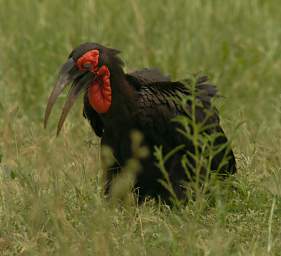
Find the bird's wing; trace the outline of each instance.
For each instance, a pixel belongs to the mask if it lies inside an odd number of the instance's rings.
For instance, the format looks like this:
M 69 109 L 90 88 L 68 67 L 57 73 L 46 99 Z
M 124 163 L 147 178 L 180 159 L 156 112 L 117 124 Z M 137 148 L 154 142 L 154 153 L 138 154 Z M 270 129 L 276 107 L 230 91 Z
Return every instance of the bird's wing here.
M 140 117 L 145 117 L 149 116 L 151 118 L 146 118 L 147 123 L 152 122 L 158 119 L 164 119 L 157 123 L 164 122 L 168 124 L 170 119 L 179 115 L 183 115 L 191 118 L 191 96 L 193 91 L 190 79 L 183 82 L 177 81 L 174 82 L 170 81 L 163 81 L 151 82 L 146 84 L 140 83 L 137 92 L 137 106 Z M 211 100 L 216 94 L 215 86 L 207 83 L 207 77 L 201 77 L 196 80 L 196 84 L 194 93 L 196 96 L 196 112 L 195 117 L 197 122 L 202 122 L 208 116 L 211 122 L 218 124 L 219 122 L 218 116 L 215 109 L 211 104 Z M 182 104 L 182 96 L 187 98 L 186 104 Z
M 192 117 L 192 103 L 188 98 L 186 104 L 182 106 L 180 94 L 187 97 L 191 96 L 192 88 L 192 82 L 188 80 L 184 82 L 175 82 L 167 81 L 153 82 L 146 85 L 141 84 L 138 91 L 136 121 L 140 129 L 145 132 L 152 144 L 157 145 L 165 143 L 163 146 L 170 150 L 179 145 L 185 144 L 189 150 L 192 148 L 191 141 L 185 138 L 180 133 L 174 132 L 180 125 L 170 120 L 178 116 L 185 116 L 190 120 Z M 207 77 L 199 77 L 195 82 L 195 92 L 196 98 L 195 117 L 196 123 L 204 123 L 207 128 L 202 133 L 203 136 L 207 136 L 218 135 L 213 143 L 216 148 L 228 143 L 225 135 L 220 125 L 217 111 L 213 106 L 211 101 L 217 92 L 216 87 L 208 83 Z M 222 150 L 215 154 L 212 160 L 212 170 L 222 169 L 219 167 L 223 159 L 227 158 L 227 164 L 223 166 L 223 172 L 227 171 L 232 173 L 236 171 L 234 155 L 228 144 Z
M 211 113 L 209 112 L 213 112 L 213 116 L 216 115 L 217 123 L 219 120 L 215 107 L 212 106 L 212 100 L 217 94 L 217 87 L 209 83 L 207 76 L 199 76 L 193 81 L 190 79 L 186 79 L 182 81 L 171 81 L 166 77 L 162 76 L 162 80 L 156 80 L 156 76 L 152 79 L 147 78 L 149 73 L 144 72 L 145 76 L 141 76 L 143 79 L 133 80 L 137 85 L 133 84 L 137 89 L 141 102 L 146 102 L 146 104 L 152 104 L 152 106 L 156 105 L 167 106 L 170 111 L 180 114 L 189 115 L 190 110 L 191 102 L 191 96 L 195 94 L 197 115 L 197 120 L 201 120 L 200 116 L 206 116 L 206 112 Z M 186 105 L 184 107 L 180 102 L 182 96 L 187 96 L 188 100 Z M 150 100 L 148 99 L 150 96 Z
M 186 79 L 181 82 L 172 82 L 170 77 L 162 73 L 159 69 L 155 68 L 146 68 L 139 70 L 126 74 L 126 78 L 128 82 L 138 90 L 142 89 L 144 87 L 153 87 L 157 88 L 156 90 L 160 90 L 168 91 L 173 94 L 173 92 L 180 91 L 186 91 L 191 90 L 191 86 L 192 82 L 190 79 Z M 209 104 L 212 98 L 217 95 L 217 91 L 216 87 L 208 82 L 208 76 L 198 76 L 195 82 L 196 84 L 196 94 L 198 98 L 202 101 Z
M 84 97 L 84 101 L 83 116 L 89 121 L 92 128 L 97 136 L 102 137 L 104 129 L 104 126 L 102 121 L 100 117 L 96 111 L 91 107 L 86 93 Z

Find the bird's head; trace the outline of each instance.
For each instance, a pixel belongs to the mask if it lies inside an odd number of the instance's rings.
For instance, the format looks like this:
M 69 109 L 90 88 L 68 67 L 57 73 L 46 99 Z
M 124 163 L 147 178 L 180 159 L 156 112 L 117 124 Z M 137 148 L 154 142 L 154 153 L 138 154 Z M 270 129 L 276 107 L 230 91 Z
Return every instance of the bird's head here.
M 46 127 L 48 119 L 54 104 L 60 94 L 67 85 L 72 84 L 60 118 L 58 126 L 57 134 L 59 133 L 70 109 L 80 93 L 85 90 L 88 95 L 88 99 L 90 104 L 97 113 L 105 113 L 109 111 L 112 103 L 112 95 L 111 78 L 113 73 L 116 73 L 116 69 L 122 70 L 123 62 L 116 56 L 120 51 L 113 49 L 94 43 L 84 43 L 73 50 L 70 55 L 66 63 L 61 68 L 57 80 L 49 98 L 45 114 L 44 126 Z

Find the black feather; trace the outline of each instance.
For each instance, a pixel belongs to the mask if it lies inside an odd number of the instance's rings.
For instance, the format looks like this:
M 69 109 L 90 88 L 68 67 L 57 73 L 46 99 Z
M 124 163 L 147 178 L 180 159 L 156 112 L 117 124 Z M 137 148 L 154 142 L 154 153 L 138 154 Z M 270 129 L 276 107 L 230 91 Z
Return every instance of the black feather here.
M 83 116 L 89 120 L 90 124 L 93 129 L 95 133 L 98 137 L 102 137 L 104 128 L 103 122 L 98 114 L 90 105 L 87 94 L 85 94 L 84 97 L 84 101 Z
M 182 167 L 181 160 L 183 156 L 187 156 L 190 164 L 190 174 L 195 164 L 194 160 L 191 156 L 195 150 L 192 139 L 194 129 L 190 126 L 190 139 L 175 131 L 180 128 L 180 124 L 172 121 L 176 116 L 184 116 L 188 119 L 192 119 L 191 108 L 192 101 L 187 100 L 186 105 L 182 105 L 181 98 L 191 96 L 194 90 L 197 102 L 195 110 L 195 123 L 203 123 L 208 127 L 199 134 L 204 138 L 216 136 L 210 145 L 218 152 L 211 158 L 211 171 L 217 172 L 223 175 L 232 174 L 236 172 L 236 164 L 233 152 L 221 126 L 217 110 L 212 103 L 212 99 L 218 94 L 215 86 L 209 83 L 207 76 L 198 77 L 195 81 L 195 91 L 191 80 L 179 81 L 171 81 L 169 77 L 163 74 L 157 69 L 144 69 L 127 74 L 124 73 L 122 68 L 123 62 L 116 56 L 117 52 L 102 48 L 104 55 L 102 59 L 109 67 L 111 74 L 111 85 L 113 92 L 112 105 L 107 114 L 97 114 L 90 105 L 86 94 L 84 100 L 84 115 L 89 121 L 97 136 L 102 137 L 101 144 L 110 146 L 113 150 L 117 163 L 107 171 L 107 181 L 106 192 L 110 192 L 110 185 L 114 176 L 118 174 L 121 169 L 132 156 L 130 136 L 132 130 L 139 130 L 144 136 L 144 144 L 153 152 L 155 146 L 163 145 L 165 154 L 179 145 L 184 145 L 184 148 L 179 151 L 167 162 L 166 167 L 175 192 L 179 199 L 184 199 L 186 195 L 183 183 L 190 180 Z M 139 197 L 143 199 L 148 196 L 162 199 L 169 203 L 170 194 L 158 181 L 164 177 L 155 164 L 156 160 L 152 153 L 148 158 L 141 160 L 142 170 L 136 177 L 135 187 L 138 191 Z M 86 45 L 81 48 L 79 54 L 90 47 Z M 75 50 L 72 54 L 75 59 L 77 53 Z

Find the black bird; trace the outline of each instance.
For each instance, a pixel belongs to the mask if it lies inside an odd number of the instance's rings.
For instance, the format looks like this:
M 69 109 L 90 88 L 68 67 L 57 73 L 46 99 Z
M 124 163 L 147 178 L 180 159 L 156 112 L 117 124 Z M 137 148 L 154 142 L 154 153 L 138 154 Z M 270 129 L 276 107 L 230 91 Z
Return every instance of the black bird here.
M 177 146 L 183 145 L 166 163 L 166 170 L 176 196 L 180 199 L 186 199 L 186 184 L 193 177 L 196 166 L 195 153 L 198 152 L 209 163 L 208 167 L 200 167 L 202 173 L 217 173 L 223 177 L 236 172 L 236 162 L 233 152 L 221 126 L 217 110 L 212 104 L 212 99 L 217 93 L 216 87 L 208 83 L 208 78 L 205 76 L 197 77 L 193 86 L 190 81 L 172 81 L 169 77 L 164 75 L 157 69 L 151 69 L 147 68 L 130 73 L 125 73 L 123 69 L 123 61 L 118 57 L 119 51 L 114 49 L 108 48 L 96 43 L 84 43 L 73 50 L 69 56 L 67 61 L 60 70 L 57 82 L 49 98 L 45 116 L 45 126 L 46 126 L 51 110 L 58 96 L 68 84 L 72 84 L 59 121 L 57 133 L 59 133 L 67 115 L 74 102 L 80 93 L 84 91 L 84 117 L 88 119 L 92 128 L 97 136 L 101 137 L 101 144 L 110 146 L 117 161 L 114 166 L 107 171 L 106 193 L 110 192 L 110 187 L 113 177 L 121 172 L 123 167 L 132 156 L 130 135 L 132 130 L 139 130 L 143 135 L 144 139 L 143 144 L 149 148 L 151 155 L 141 160 L 142 171 L 137 174 L 134 185 L 141 201 L 148 196 L 154 198 L 159 198 L 169 203 L 171 193 L 159 182 L 164 176 L 157 166 L 155 156 L 153 155 L 154 147 L 162 145 L 165 153 L 169 152 Z M 179 116 L 185 116 L 187 121 L 195 119 L 196 125 L 204 124 L 197 137 L 208 139 L 209 151 L 204 151 L 202 141 L 194 142 L 194 129 L 190 123 L 185 124 L 190 132 L 190 137 L 176 131 L 183 126 L 170 120 Z M 183 157 L 187 158 L 189 174 L 185 172 L 182 162 Z M 194 91 L 196 105 L 194 109 L 191 100 Z M 180 100 L 182 96 L 187 98 L 186 103 L 182 104 Z M 213 140 L 209 140 L 210 136 Z

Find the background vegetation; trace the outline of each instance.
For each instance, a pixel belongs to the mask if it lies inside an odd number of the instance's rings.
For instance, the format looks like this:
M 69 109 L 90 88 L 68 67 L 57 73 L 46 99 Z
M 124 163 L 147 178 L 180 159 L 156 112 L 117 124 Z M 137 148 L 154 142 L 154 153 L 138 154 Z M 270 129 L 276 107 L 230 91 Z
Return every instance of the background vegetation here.
M 280 2 L 276 0 L 223 1 L 219 0 L 164 0 L 160 1 L 140 0 L 81 0 L 37 0 L 0 0 L 0 210 L 0 255 L 93 255 L 280 255 L 281 249 L 281 156 L 280 152 L 281 136 L 281 51 Z M 216 103 L 222 114 L 222 126 L 232 138 L 239 169 L 234 181 L 237 190 L 227 190 L 217 194 L 215 204 L 195 202 L 179 209 L 172 209 L 149 202 L 137 208 L 131 201 L 122 206 L 113 205 L 104 201 L 101 192 L 99 153 L 98 141 L 81 115 L 82 102 L 77 102 L 59 138 L 55 138 L 55 128 L 63 96 L 54 112 L 48 129 L 44 131 L 42 122 L 45 105 L 58 69 L 72 48 L 85 41 L 93 41 L 122 50 L 127 70 L 148 66 L 157 66 L 174 78 L 183 78 L 188 74 L 201 71 L 210 75 L 212 81 L 217 84 L 220 92 L 225 97 Z

